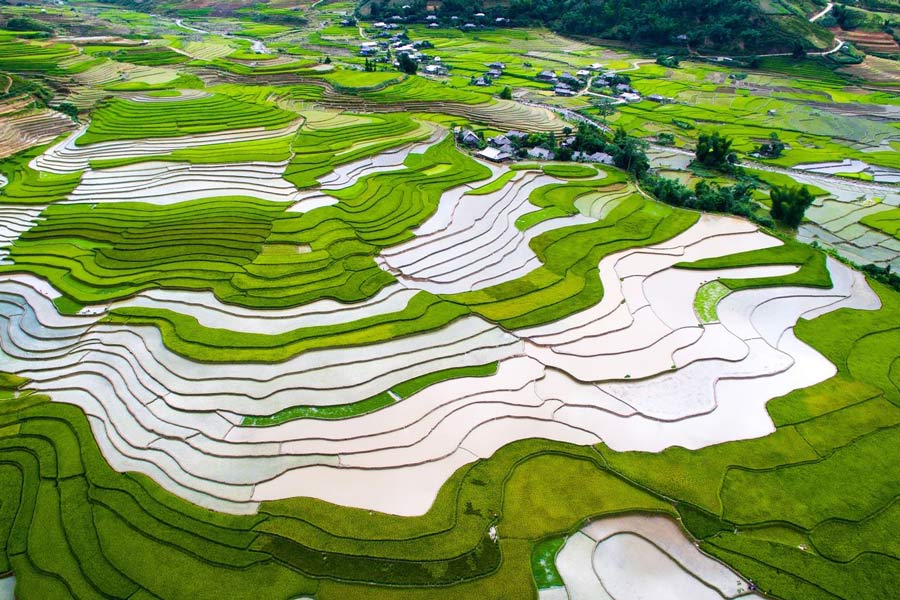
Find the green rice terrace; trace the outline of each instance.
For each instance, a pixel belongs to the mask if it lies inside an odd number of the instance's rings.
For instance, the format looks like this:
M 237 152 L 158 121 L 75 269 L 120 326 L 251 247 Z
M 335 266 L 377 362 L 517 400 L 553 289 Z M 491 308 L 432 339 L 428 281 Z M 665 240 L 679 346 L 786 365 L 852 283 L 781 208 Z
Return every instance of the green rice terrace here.
M 30 0 L 0 5 L 0 600 L 115 599 L 839 600 L 887 600 L 900 590 L 900 99 L 900 7 L 895 0 L 836 4 L 819 0 L 651 2 L 644 0 L 405 3 L 399 0 L 229 3 Z

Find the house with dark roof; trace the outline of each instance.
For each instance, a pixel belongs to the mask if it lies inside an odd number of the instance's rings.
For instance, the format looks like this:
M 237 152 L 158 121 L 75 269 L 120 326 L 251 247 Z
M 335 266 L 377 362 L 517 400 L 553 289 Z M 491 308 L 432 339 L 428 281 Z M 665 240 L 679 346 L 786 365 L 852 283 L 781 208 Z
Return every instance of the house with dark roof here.
M 495 147 L 507 146 L 511 144 L 511 141 L 508 136 L 501 134 L 487 140 L 488 143 Z
M 471 147 L 476 147 L 481 144 L 481 140 L 477 134 L 470 130 L 463 130 L 459 135 L 459 141 L 464 144 Z

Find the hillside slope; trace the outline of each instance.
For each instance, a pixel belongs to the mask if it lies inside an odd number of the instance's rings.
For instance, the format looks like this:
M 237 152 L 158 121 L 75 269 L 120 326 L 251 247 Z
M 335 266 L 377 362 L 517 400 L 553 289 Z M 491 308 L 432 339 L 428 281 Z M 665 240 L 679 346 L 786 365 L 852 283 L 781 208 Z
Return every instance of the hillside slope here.
M 810 48 L 829 46 L 831 35 L 826 29 L 808 22 L 807 18 L 826 4 L 810 0 L 507 0 L 499 2 L 487 2 L 479 0 L 437 0 L 410 2 L 406 0 L 363 0 L 359 8 L 361 15 L 377 18 L 400 15 L 410 19 L 420 19 L 431 13 L 447 19 L 453 16 L 468 20 L 479 11 L 485 12 L 485 22 L 492 22 L 499 17 L 508 18 L 516 25 L 543 24 L 563 34 L 618 40 L 644 45 L 668 47 L 688 45 L 694 49 L 716 50 L 740 53 L 763 53 L 792 50 L 798 43 Z

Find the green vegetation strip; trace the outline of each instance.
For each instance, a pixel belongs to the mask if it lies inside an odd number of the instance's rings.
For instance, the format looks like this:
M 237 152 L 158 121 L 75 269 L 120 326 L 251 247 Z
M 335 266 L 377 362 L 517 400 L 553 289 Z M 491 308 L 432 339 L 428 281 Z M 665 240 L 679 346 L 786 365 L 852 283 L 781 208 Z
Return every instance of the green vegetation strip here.
M 336 325 L 307 327 L 272 335 L 209 328 L 199 324 L 195 318 L 167 310 L 143 308 L 123 308 L 112 310 L 102 322 L 123 325 L 152 325 L 158 327 L 166 346 L 171 350 L 190 359 L 205 362 L 279 362 L 313 349 L 347 347 L 384 342 L 397 338 L 439 329 L 469 313 L 465 307 L 443 301 L 427 292 L 421 292 L 412 298 L 404 311 L 374 316 Z
M 549 164 L 542 167 L 543 172 L 548 175 L 561 178 L 582 178 L 593 177 L 597 175 L 597 170 L 591 166 L 574 164 Z
M 538 590 L 563 586 L 564 583 L 556 567 L 556 557 L 566 540 L 564 536 L 553 537 L 537 542 L 533 548 L 531 558 L 531 567 Z
M 867 215 L 860 220 L 861 223 L 867 226 L 881 231 L 900 240 L 900 208 L 893 208 L 878 213 Z
M 741 279 L 720 279 L 721 284 L 734 291 L 741 289 L 756 288 L 778 285 L 790 285 L 829 288 L 832 284 L 826 261 L 826 254 L 808 245 L 792 240 L 785 240 L 783 245 L 701 260 L 689 263 L 677 263 L 675 268 L 698 269 L 723 269 L 762 265 L 797 265 L 800 269 L 795 273 L 784 276 L 764 277 Z
M 467 195 L 487 195 L 501 190 L 516 175 L 515 171 L 509 170 L 490 182 L 482 186 L 473 189 L 467 192 Z
M 179 149 L 165 155 L 144 156 L 113 159 L 95 159 L 90 162 L 91 169 L 102 169 L 118 167 L 152 161 L 187 162 L 198 164 L 216 164 L 236 162 L 280 162 L 289 160 L 293 155 L 291 148 L 294 136 L 282 136 L 284 137 L 207 145 L 189 148 Z
M 306 418 L 327 420 L 342 419 L 362 415 L 382 409 L 410 396 L 438 382 L 465 377 L 483 377 L 495 374 L 499 364 L 495 362 L 482 365 L 452 368 L 438 371 L 414 378 L 394 386 L 390 389 L 369 398 L 349 404 L 328 406 L 297 406 L 288 408 L 269 416 L 246 416 L 241 423 L 246 426 L 270 426 L 297 419 Z
M 730 293 L 732 290 L 718 281 L 711 281 L 701 286 L 697 291 L 694 301 L 694 309 L 701 323 L 712 323 L 718 321 L 717 310 L 717 306 L 718 302 Z

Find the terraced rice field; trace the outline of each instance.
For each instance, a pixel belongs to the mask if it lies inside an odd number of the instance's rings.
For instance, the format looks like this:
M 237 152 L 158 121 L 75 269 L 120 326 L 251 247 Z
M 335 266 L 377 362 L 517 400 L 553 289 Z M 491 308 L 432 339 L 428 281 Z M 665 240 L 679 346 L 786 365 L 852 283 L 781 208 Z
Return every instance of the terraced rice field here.
M 895 191 L 895 185 L 872 184 L 862 181 L 819 177 L 799 172 L 791 176 L 800 183 L 813 182 L 827 187 L 826 193 L 816 199 L 806 214 L 809 221 L 800 227 L 800 240 L 813 241 L 833 249 L 858 264 L 874 264 L 895 269 L 900 268 L 900 246 L 897 242 L 896 233 L 890 222 L 892 215 L 900 204 L 900 192 Z
M 273 129 L 285 126 L 296 119 L 296 115 L 269 106 L 240 101 L 224 95 L 212 95 L 201 98 L 184 99 L 180 97 L 168 98 L 161 102 L 144 102 L 114 98 L 104 102 L 95 113 L 88 129 L 77 140 L 78 145 L 87 145 L 99 142 L 136 139 L 173 137 L 181 135 L 209 133 L 232 129 L 266 128 Z
M 76 127 L 71 118 L 59 112 L 47 109 L 35 110 L 29 108 L 30 102 L 19 103 L 14 101 L 3 104 L 7 107 L 13 109 L 0 114 L 0 158 L 5 158 L 10 155 L 34 146 L 49 143 L 59 136 L 72 130 Z
M 156 534 L 138 538 L 113 532 L 134 525 L 130 502 L 151 503 L 162 493 L 176 504 L 182 537 L 209 518 L 190 517 L 190 502 L 221 512 L 230 536 L 244 536 L 271 558 L 246 562 L 238 548 L 207 533 L 205 552 L 225 553 L 206 569 L 242 565 L 241 594 L 262 577 L 270 589 L 337 596 L 354 581 L 410 585 L 446 585 L 446 576 L 418 570 L 402 556 L 445 562 L 444 572 L 466 581 L 495 569 L 500 555 L 528 557 L 530 544 L 502 541 L 522 525 L 511 503 L 499 523 L 491 519 L 490 502 L 521 502 L 528 494 L 508 491 L 545 472 L 516 467 L 509 483 L 469 495 L 478 472 L 505 473 L 536 448 L 559 448 L 555 461 L 609 478 L 579 455 L 579 445 L 603 444 L 618 451 L 713 447 L 718 443 L 771 435 L 775 428 L 764 406 L 772 398 L 828 381 L 838 373 L 832 363 L 791 333 L 798 316 L 816 317 L 844 306 L 866 314 L 882 305 L 863 278 L 833 260 L 827 264 L 812 251 L 774 252 L 781 242 L 734 218 L 691 215 L 641 198 L 622 173 L 581 168 L 507 171 L 466 158 L 438 131 L 397 115 L 338 118 L 318 114 L 293 137 L 284 177 L 300 156 L 322 156 L 325 176 L 347 151 L 354 158 L 319 182 L 315 208 L 271 177 L 241 196 L 188 199 L 178 187 L 179 163 L 148 160 L 83 172 L 72 162 L 67 171 L 78 186 L 19 226 L 0 276 L 5 321 L 0 341 L 8 366 L 29 386 L 8 416 L 42 432 L 43 415 L 63 415 L 76 449 L 73 482 L 105 477 L 110 497 L 81 504 L 95 522 L 109 576 L 79 584 L 109 595 L 159 585 L 153 578 L 137 578 L 122 554 L 159 551 L 161 521 L 150 519 Z M 301 505 L 306 519 L 324 518 L 325 501 L 368 513 L 372 533 L 406 515 L 420 515 L 389 556 L 376 554 L 376 542 L 285 528 Z M 426 550 L 415 539 L 441 522 L 438 507 L 467 498 L 464 505 L 474 520 L 440 533 L 447 541 Z M 262 177 L 265 163 L 198 163 L 185 172 L 201 180 L 244 171 Z M 733 291 L 715 294 L 714 319 L 697 317 L 695 295 L 711 280 Z M 20 585 L 47 585 L 32 565 L 30 550 L 12 563 Z M 632 509 L 660 508 L 660 500 L 620 482 Z M 399 133 L 401 155 L 380 154 L 384 126 Z M 346 566 L 321 565 L 321 549 L 303 559 L 305 544 L 342 554 Z M 144 474 L 123 497 L 111 468 Z M 644 560 L 670 560 L 624 538 L 616 556 L 638 551 Z M 568 553 L 573 537 L 557 559 L 568 590 Z M 599 580 L 631 577 L 600 564 Z M 19 159 L 27 179 L 43 161 Z M 281 185 L 283 200 L 257 199 Z M 339 582 L 317 581 L 325 573 L 341 573 Z M 538 520 L 535 540 L 552 531 Z M 77 564 L 80 549 L 59 559 Z M 168 536 L 171 552 L 184 542 Z M 399 558 L 407 567 L 383 569 Z
M 564 163 L 491 164 L 457 143 L 450 126 L 460 124 L 491 136 L 505 129 L 559 133 L 575 126 L 553 110 L 419 77 L 353 76 L 351 69 L 306 72 L 306 59 L 277 59 L 262 69 L 223 58 L 238 43 L 182 27 L 185 38 L 127 53 L 143 66 L 103 58 L 73 76 L 59 60 L 93 61 L 66 44 L 40 44 L 33 59 L 0 47 L 0 59 L 110 95 L 54 133 L 28 137 L 23 119 L 46 114 L 9 101 L 22 144 L 0 161 L 0 597 L 12 587 L 17 598 L 266 598 L 813 599 L 882 600 L 893 596 L 900 574 L 897 454 L 900 446 L 900 295 L 805 240 L 888 265 L 899 255 L 897 204 L 890 181 L 867 182 L 810 169 L 783 169 L 815 160 L 756 165 L 762 188 L 797 180 L 817 196 L 796 238 L 741 218 L 682 209 L 655 201 L 633 175 L 611 166 Z M 636 86 L 659 83 L 685 103 L 622 109 L 615 120 L 643 133 L 667 131 L 673 116 L 711 124 L 723 110 L 736 116 L 722 130 L 739 131 L 741 119 L 774 106 L 785 132 L 810 125 L 810 111 L 739 93 L 725 103 L 712 80 L 687 82 L 696 72 L 661 78 L 662 67 L 634 65 Z M 438 38 L 437 53 L 469 45 L 461 70 L 498 55 L 523 70 L 525 59 L 583 67 L 601 55 L 592 45 L 540 32 L 502 29 L 461 41 L 454 33 Z M 165 63 L 183 51 L 208 63 L 184 68 L 220 80 L 211 88 L 173 63 L 179 83 L 129 85 L 120 74 Z M 887 139 L 888 124 L 850 119 L 835 136 Z M 288 28 L 261 26 L 243 31 L 299 43 Z M 821 142 L 838 118 L 831 114 L 802 135 Z M 653 158 L 676 163 L 685 156 L 678 147 Z M 701 75 L 726 78 L 718 66 Z

